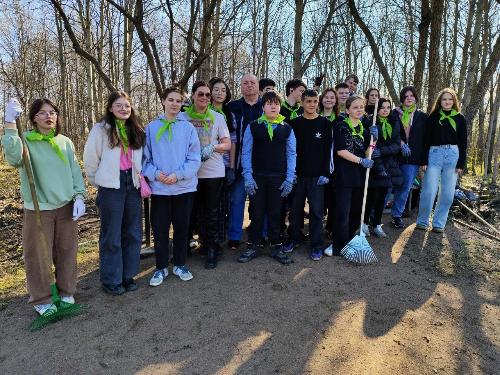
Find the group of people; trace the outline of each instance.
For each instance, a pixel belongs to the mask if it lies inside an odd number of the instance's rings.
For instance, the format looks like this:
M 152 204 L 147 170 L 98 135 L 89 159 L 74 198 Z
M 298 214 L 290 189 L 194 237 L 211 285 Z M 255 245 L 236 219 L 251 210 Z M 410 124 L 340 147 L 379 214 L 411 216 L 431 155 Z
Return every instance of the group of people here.
M 156 287 L 166 279 L 170 261 L 170 226 L 173 230 L 173 274 L 185 281 L 194 278 L 186 263 L 193 234 L 198 233 L 207 270 L 216 267 L 225 241 L 229 249 L 240 250 L 238 262 L 245 263 L 260 255 L 268 241 L 271 257 L 283 264 L 291 264 L 293 249 L 308 240 L 311 260 L 338 254 L 358 230 L 384 238 L 381 217 L 390 190 L 393 195 L 392 226 L 403 229 L 402 215 L 418 169 L 425 171 L 416 228 L 427 231 L 438 188 L 440 193 L 432 218 L 432 231 L 443 232 L 453 197 L 457 177 L 465 166 L 467 142 L 466 121 L 461 114 L 455 90 L 447 88 L 440 92 L 429 115 L 418 109 L 418 93 L 412 85 L 402 89 L 399 98 L 401 105 L 393 109 L 391 99 L 381 97 L 378 89 L 370 87 L 365 96 L 356 95 L 359 79 L 353 74 L 344 81 L 319 93 L 320 79 L 312 90 L 298 78 L 286 83 L 284 99 L 275 91 L 276 83 L 268 78 L 259 80 L 250 73 L 241 79 L 241 99 L 231 100 L 230 88 L 222 78 L 194 82 L 188 101 L 182 89 L 174 86 L 168 88 L 160 95 L 164 112 L 143 128 L 127 92 L 116 91 L 109 94 L 105 115 L 91 130 L 84 149 L 83 164 L 89 183 L 98 187 L 96 201 L 100 217 L 99 257 L 102 288 L 106 293 L 117 295 L 136 290 L 143 232 L 141 188 L 146 182 L 152 191 L 150 216 L 154 238 L 156 268 L 148 283 Z M 60 109 L 50 99 L 37 99 L 30 106 L 28 116 L 33 128 L 25 134 L 43 226 L 55 268 L 56 284 L 62 299 L 73 304 L 76 285 L 77 220 L 85 213 L 85 184 L 72 141 L 61 133 Z M 51 269 L 43 266 L 44 260 L 36 225 L 28 177 L 22 161 L 23 145 L 14 122 L 23 111 L 18 101 L 12 100 L 6 105 L 3 149 L 8 163 L 20 169 L 22 198 L 24 202 L 23 246 L 29 301 L 40 315 L 52 313 L 56 308 L 50 297 Z M 366 170 L 371 168 L 364 223 L 359 229 Z M 246 246 L 240 249 L 247 196 L 250 222 Z M 303 233 L 306 199 L 308 203 L 309 235 Z

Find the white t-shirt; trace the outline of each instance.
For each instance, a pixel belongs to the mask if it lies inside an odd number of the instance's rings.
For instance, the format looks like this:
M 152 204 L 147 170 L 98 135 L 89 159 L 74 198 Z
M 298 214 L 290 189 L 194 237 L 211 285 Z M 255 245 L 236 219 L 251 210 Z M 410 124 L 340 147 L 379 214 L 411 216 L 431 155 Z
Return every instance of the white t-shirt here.
M 209 144 L 217 145 L 217 144 L 221 143 L 221 139 L 230 137 L 229 131 L 226 123 L 224 117 L 220 114 L 208 108 L 215 120 L 216 123 L 212 124 L 210 119 L 207 119 L 208 129 L 206 129 L 201 121 L 196 119 L 192 119 L 184 112 L 179 113 L 179 118 L 187 120 L 193 125 L 197 132 L 199 139 L 201 148 Z M 198 172 L 198 178 L 217 178 L 225 176 L 225 168 L 223 160 L 223 154 L 215 151 L 209 160 L 203 161 Z

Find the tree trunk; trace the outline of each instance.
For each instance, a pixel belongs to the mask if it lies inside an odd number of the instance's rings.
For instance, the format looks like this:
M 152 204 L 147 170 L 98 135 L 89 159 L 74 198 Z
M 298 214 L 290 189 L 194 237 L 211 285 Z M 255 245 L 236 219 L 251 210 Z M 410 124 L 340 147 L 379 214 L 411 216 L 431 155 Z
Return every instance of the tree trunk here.
M 491 100 L 490 111 L 489 123 L 486 144 L 484 164 L 484 175 L 487 176 L 491 171 L 491 164 L 493 154 L 495 135 L 497 127 L 499 110 L 500 108 L 500 75 L 497 75 L 496 92 L 494 100 L 495 101 Z
M 294 30 L 293 53 L 293 78 L 302 78 L 301 70 L 302 66 L 302 25 L 304 13 L 306 2 L 306 0 L 295 0 L 295 7 Z
M 468 58 L 470 51 L 469 51 L 471 40 L 471 33 L 474 16 L 475 12 L 476 0 L 469 0 L 468 14 L 465 35 L 464 40 L 464 44 L 462 52 L 462 58 L 460 68 L 458 84 L 458 95 L 461 99 L 463 95 L 464 85 L 467 69 Z
M 133 51 L 132 52 L 134 24 L 126 17 L 124 17 L 123 32 L 123 87 L 124 91 L 131 93 L 131 67 Z M 125 0 L 124 5 L 125 8 L 130 14 L 134 8 L 134 0 Z
M 442 77 L 440 55 L 440 45 L 442 24 L 444 8 L 444 0 L 431 0 L 432 8 L 430 28 L 429 60 L 429 78 L 427 100 L 428 100 L 427 111 L 429 113 L 437 93 L 441 87 Z
M 425 62 L 427 51 L 427 45 L 429 34 L 429 27 L 431 20 L 431 15 L 429 3 L 429 0 L 421 0 L 421 20 L 418 26 L 419 34 L 419 39 L 417 56 L 415 64 L 415 69 L 413 82 L 419 96 L 421 98 L 422 90 L 422 85 L 425 66 Z
M 261 60 L 261 69 L 260 69 L 262 77 L 268 77 L 269 61 L 268 49 L 269 33 L 269 25 L 270 7 L 273 0 L 265 0 L 264 20 L 263 25 L 262 37 Z

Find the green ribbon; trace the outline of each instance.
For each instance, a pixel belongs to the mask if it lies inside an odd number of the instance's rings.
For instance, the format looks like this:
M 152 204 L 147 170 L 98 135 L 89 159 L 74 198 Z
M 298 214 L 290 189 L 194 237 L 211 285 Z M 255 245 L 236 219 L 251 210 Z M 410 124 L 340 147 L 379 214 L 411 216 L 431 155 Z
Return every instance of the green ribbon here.
M 272 124 L 278 124 L 282 123 L 285 118 L 283 115 L 279 114 L 278 115 L 274 120 L 269 119 L 264 113 L 262 116 L 258 118 L 258 123 L 265 123 L 267 127 L 267 131 L 271 141 L 272 141 L 273 137 L 273 131 Z
M 298 113 L 297 113 L 300 108 L 300 104 L 296 102 L 296 106 L 292 107 L 285 101 L 283 101 L 281 105 L 290 111 L 290 120 L 292 120 L 298 117 Z
M 387 119 L 387 117 L 379 117 L 379 122 L 381 123 L 382 127 L 382 132 L 384 140 L 387 140 L 387 137 L 391 138 L 392 136 L 392 126 Z
M 171 141 L 172 139 L 172 125 L 178 120 L 176 119 L 170 120 L 164 119 L 159 120 L 164 124 L 159 128 L 159 129 L 156 135 L 156 142 L 158 142 L 166 131 L 168 130 L 168 140 Z
M 358 120 L 356 125 L 354 125 L 349 117 L 344 118 L 344 122 L 348 125 L 351 130 L 352 137 L 353 136 L 358 136 L 362 139 L 364 140 L 363 133 L 363 127 L 360 120 Z M 359 131 L 356 130 L 356 128 L 359 128 Z
M 211 104 L 210 103 L 209 108 L 222 115 L 224 118 L 227 124 L 227 119 L 225 114 L 223 110 L 216 107 Z
M 125 124 L 125 120 L 115 119 L 115 123 L 117 127 L 118 131 L 125 154 L 129 151 L 128 150 L 129 145 L 128 140 L 127 129 Z
M 61 160 L 67 164 L 68 162 L 67 158 L 65 156 L 60 148 L 57 144 L 54 139 L 55 135 L 55 129 L 51 129 L 51 131 L 46 135 L 41 134 L 37 130 L 33 130 L 27 133 L 25 137 L 29 141 L 44 141 L 48 142 L 57 155 Z
M 416 110 L 416 105 L 414 104 L 409 107 L 403 105 L 402 108 L 403 112 L 402 115 L 401 120 L 403 124 L 404 128 L 406 128 L 409 126 L 410 122 L 410 117 L 412 113 Z
M 185 113 L 192 119 L 200 120 L 202 123 L 205 130 L 207 131 L 209 130 L 209 126 L 207 120 L 207 119 L 211 121 L 211 124 L 214 124 L 215 120 L 214 116 L 213 115 L 208 107 L 207 108 L 204 113 L 195 112 L 194 105 L 189 106 L 185 108 Z
M 439 120 L 439 124 L 443 126 L 443 125 L 441 122 L 442 120 L 447 119 L 454 130 L 456 131 L 456 121 L 452 118 L 460 113 L 453 109 L 452 108 L 450 115 L 446 115 L 443 111 L 442 108 L 439 112 L 439 113 L 441 116 Z
M 335 112 L 332 112 L 330 116 L 326 118 L 331 122 L 333 122 L 336 118 Z M 319 115 L 325 116 L 323 112 Z

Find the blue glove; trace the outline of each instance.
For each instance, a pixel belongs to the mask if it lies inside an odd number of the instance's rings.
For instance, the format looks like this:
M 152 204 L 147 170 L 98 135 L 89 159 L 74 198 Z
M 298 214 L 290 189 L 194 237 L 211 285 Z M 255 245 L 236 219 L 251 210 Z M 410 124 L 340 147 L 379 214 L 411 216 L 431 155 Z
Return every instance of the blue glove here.
M 226 171 L 226 182 L 227 186 L 229 186 L 233 184 L 235 180 L 236 176 L 235 175 L 235 169 L 233 168 L 227 168 Z
M 249 176 L 244 178 L 244 187 L 247 194 L 250 195 L 250 196 L 255 194 L 258 187 L 255 181 L 251 175 Z
M 279 188 L 282 192 L 281 195 L 281 197 L 285 197 L 289 195 L 291 193 L 293 186 L 293 182 L 289 181 L 290 180 L 285 180 Z
M 322 186 L 328 184 L 329 180 L 330 179 L 324 176 L 320 176 L 318 179 L 317 184 L 318 186 Z
M 379 148 L 375 148 L 372 153 L 372 157 L 371 155 L 372 158 L 377 158 L 381 157 L 381 153 Z
M 374 141 L 376 141 L 378 138 L 378 130 L 377 126 L 370 126 L 369 131 L 370 129 L 370 135 L 373 136 Z
M 214 152 L 214 145 L 210 144 L 208 144 L 201 149 L 201 161 L 203 162 L 211 158 Z
M 359 164 L 365 168 L 370 169 L 368 168 L 372 168 L 374 161 L 370 159 L 366 158 L 360 158 Z
M 411 151 L 410 147 L 406 144 L 404 143 L 401 147 L 401 151 L 403 156 L 405 157 L 409 157 L 411 155 Z

